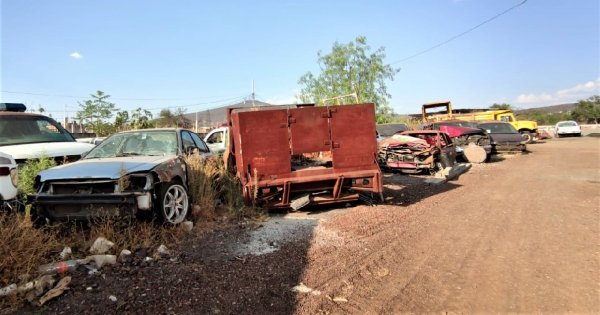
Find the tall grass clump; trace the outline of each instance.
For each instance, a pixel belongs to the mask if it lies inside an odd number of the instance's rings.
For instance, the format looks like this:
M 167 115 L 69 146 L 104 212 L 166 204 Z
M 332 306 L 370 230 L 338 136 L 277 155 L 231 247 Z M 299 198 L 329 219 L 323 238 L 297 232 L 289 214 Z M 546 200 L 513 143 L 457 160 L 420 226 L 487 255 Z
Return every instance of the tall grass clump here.
M 49 229 L 42 229 L 32 228 L 29 219 L 23 215 L 18 213 L 0 213 L 0 288 L 15 282 L 23 275 L 33 276 L 37 275 L 37 268 L 41 265 L 47 262 L 52 253 L 58 251 L 60 246 L 56 233 Z
M 185 158 L 188 168 L 189 191 L 194 205 L 196 219 L 201 218 L 213 218 L 219 205 L 224 208 L 232 215 L 247 215 L 250 211 L 244 205 L 240 182 L 235 175 L 228 171 L 222 159 L 218 158 L 205 158 L 199 155 L 191 155 Z

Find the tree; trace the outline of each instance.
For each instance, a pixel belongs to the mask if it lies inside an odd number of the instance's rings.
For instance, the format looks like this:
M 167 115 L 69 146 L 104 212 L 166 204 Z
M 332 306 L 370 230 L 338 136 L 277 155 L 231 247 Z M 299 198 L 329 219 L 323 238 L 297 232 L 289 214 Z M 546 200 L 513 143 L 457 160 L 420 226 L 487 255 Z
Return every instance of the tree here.
M 174 112 L 169 109 L 164 109 L 160 111 L 158 120 L 156 123 L 157 126 L 164 127 L 175 127 L 190 128 L 192 125 L 190 120 L 185 117 L 185 109 L 181 108 L 177 108 Z
M 41 114 L 42 114 L 46 111 L 45 110 L 40 103 L 39 105 L 38 103 L 38 107 L 37 111 Z
M 81 108 L 81 110 L 76 113 L 76 117 L 85 127 L 94 131 L 99 136 L 105 136 L 112 132 L 113 125 L 108 122 L 113 115 L 113 112 L 117 111 L 115 104 L 108 101 L 110 96 L 101 91 L 97 91 L 95 95 L 91 94 L 91 99 L 87 100 L 83 103 L 78 103 Z
M 152 119 L 152 115 L 150 111 L 142 109 L 143 108 L 138 108 L 132 112 L 131 119 L 131 126 L 135 129 L 140 129 L 151 128 L 152 126 L 151 122 L 149 121 Z
M 114 124 L 115 130 L 120 131 L 125 129 L 129 121 L 129 113 L 125 110 L 121 111 L 118 111 L 116 115 Z
M 589 122 L 598 123 L 600 116 L 600 95 L 595 95 L 585 100 L 580 100 L 571 114 L 572 119 L 582 122 L 588 123 Z
M 490 109 L 505 110 L 512 110 L 512 106 L 510 104 L 504 103 L 494 103 L 491 107 L 490 105 Z
M 314 103 L 318 105 L 324 105 L 326 100 L 343 96 L 351 96 L 353 102 L 371 102 L 375 103 L 377 116 L 384 116 L 392 113 L 388 103 L 390 96 L 387 91 L 386 80 L 393 80 L 395 75 L 400 70 L 384 63 L 385 53 L 385 48 L 381 47 L 374 52 L 370 53 L 371 47 L 367 45 L 366 38 L 361 36 L 346 45 L 335 42 L 330 53 L 324 55 L 320 50 L 317 55 L 321 73 L 315 76 L 310 71 L 300 77 L 298 83 L 302 86 L 301 91 L 297 98 L 304 103 Z

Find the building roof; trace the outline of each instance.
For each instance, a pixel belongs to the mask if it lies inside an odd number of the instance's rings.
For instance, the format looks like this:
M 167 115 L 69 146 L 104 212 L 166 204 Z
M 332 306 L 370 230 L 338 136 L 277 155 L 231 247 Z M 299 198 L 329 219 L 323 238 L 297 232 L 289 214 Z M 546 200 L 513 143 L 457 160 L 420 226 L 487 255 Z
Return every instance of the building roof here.
M 194 124 L 197 116 L 198 122 L 198 126 L 209 127 L 216 127 L 221 125 L 226 122 L 227 109 L 230 108 L 262 107 L 265 106 L 273 106 L 275 105 L 264 102 L 256 100 L 245 100 L 245 101 L 238 103 L 220 107 L 196 112 L 188 113 L 184 116 Z

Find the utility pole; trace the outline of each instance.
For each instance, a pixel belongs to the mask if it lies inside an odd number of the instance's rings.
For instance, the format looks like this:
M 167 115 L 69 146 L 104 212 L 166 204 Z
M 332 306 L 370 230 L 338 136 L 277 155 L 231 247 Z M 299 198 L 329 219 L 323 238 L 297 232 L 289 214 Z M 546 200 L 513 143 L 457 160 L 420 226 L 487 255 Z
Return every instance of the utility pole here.
M 252 106 L 255 107 L 255 82 L 256 81 L 252 80 Z

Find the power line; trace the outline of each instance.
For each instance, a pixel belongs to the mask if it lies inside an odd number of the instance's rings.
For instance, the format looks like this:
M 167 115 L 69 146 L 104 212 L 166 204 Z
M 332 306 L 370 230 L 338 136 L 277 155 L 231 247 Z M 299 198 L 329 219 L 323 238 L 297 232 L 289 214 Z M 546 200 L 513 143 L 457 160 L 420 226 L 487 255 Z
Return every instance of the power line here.
M 195 99 L 207 99 L 221 97 L 229 97 L 232 95 L 224 95 L 220 96 L 208 96 L 200 97 L 178 98 L 120 98 L 111 96 L 111 100 L 132 101 L 177 101 Z M 75 96 L 71 95 L 49 94 L 39 93 L 10 91 L 2 90 L 0 92 L 5 93 L 12 94 L 29 95 L 36 96 L 57 97 L 64 98 L 83 99 L 91 97 L 89 96 Z
M 515 9 L 525 4 L 529 0 L 523 0 L 523 1 L 501 12 L 469 29 L 450 38 L 433 46 L 430 47 L 415 54 L 402 59 L 391 63 L 391 64 L 395 64 L 400 63 L 419 56 L 437 48 L 446 44 L 458 38 L 463 36 L 480 27 Z

